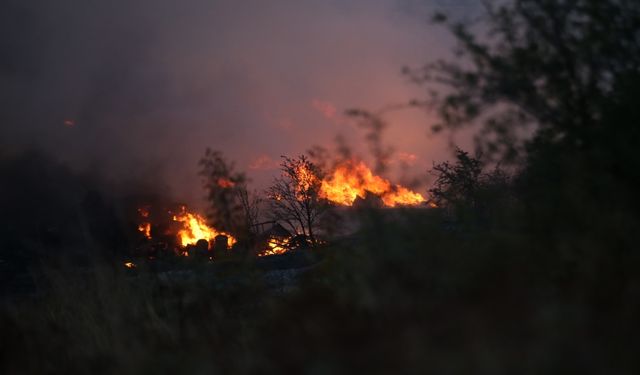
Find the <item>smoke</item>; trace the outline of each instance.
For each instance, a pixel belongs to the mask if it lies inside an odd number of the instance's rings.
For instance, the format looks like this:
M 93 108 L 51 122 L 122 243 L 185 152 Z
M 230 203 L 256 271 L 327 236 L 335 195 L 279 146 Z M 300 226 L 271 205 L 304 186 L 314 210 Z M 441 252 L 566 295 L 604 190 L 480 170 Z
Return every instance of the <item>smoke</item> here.
M 197 162 L 207 147 L 221 150 L 242 169 L 247 169 L 258 187 L 271 179 L 273 162 L 282 154 L 297 155 L 313 145 L 331 145 L 336 134 L 341 134 L 357 146 L 362 137 L 358 129 L 341 116 L 342 110 L 353 107 L 374 109 L 421 95 L 422 91 L 404 81 L 399 72 L 402 66 L 440 57 L 449 49 L 450 38 L 425 22 L 433 4 L 417 5 L 412 1 L 375 0 L 325 1 L 253 1 L 89 0 L 9 0 L 0 5 L 0 101 L 0 147 L 11 151 L 31 147 L 40 148 L 77 168 L 100 171 L 112 178 L 163 181 L 187 201 L 198 201 L 203 194 L 197 175 Z M 428 119 L 416 112 L 389 119 L 392 124 L 386 135 L 396 150 L 415 156 L 413 164 L 422 173 L 432 159 L 444 159 L 446 142 L 427 138 Z

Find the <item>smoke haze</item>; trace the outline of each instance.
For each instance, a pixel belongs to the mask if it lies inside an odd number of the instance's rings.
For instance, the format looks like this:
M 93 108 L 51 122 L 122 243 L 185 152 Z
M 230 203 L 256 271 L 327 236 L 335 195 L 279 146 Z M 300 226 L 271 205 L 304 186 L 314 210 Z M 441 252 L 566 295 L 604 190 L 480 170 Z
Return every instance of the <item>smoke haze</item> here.
M 302 153 L 314 144 L 332 148 L 336 134 L 341 134 L 363 153 L 362 133 L 342 114 L 345 109 L 355 107 L 374 110 L 421 95 L 422 90 L 409 84 L 399 73 L 402 65 L 417 65 L 445 55 L 452 43 L 446 32 L 426 23 L 430 12 L 438 8 L 456 12 L 470 12 L 471 3 L 439 1 L 429 2 L 379 0 L 321 1 L 171 1 L 167 0 L 111 1 L 35 1 L 11 0 L 3 4 L 0 14 L 0 45 L 3 55 L 0 64 L 0 147 L 11 152 L 27 148 L 41 148 L 77 168 L 98 170 L 115 179 L 135 178 L 162 181 L 187 200 L 195 201 L 202 196 L 196 166 L 206 147 L 222 150 L 240 169 L 247 170 L 258 188 L 269 182 L 280 155 Z M 405 112 L 391 116 L 386 141 L 398 151 L 396 159 L 413 173 L 424 173 L 434 159 L 447 158 L 447 140 L 426 137 L 430 119 L 422 113 Z

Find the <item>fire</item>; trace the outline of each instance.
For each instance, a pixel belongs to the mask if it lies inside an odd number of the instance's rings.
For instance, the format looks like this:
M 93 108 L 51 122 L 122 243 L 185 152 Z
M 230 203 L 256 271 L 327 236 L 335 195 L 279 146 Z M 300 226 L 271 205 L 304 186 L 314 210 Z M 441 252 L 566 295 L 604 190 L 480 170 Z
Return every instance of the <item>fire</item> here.
M 137 228 L 139 232 L 143 233 L 143 234 L 147 239 L 151 239 L 151 223 L 147 221 L 149 217 L 149 212 L 147 208 L 139 208 L 138 211 L 139 215 L 145 220 L 140 223 Z
M 195 245 L 197 241 L 203 239 L 211 242 L 217 235 L 225 235 L 228 239 L 228 247 L 232 246 L 236 241 L 236 239 L 227 233 L 217 231 L 217 230 L 206 225 L 206 220 L 201 216 L 195 213 L 191 213 L 186 210 L 186 207 L 183 206 L 180 214 L 173 216 L 173 221 L 178 222 L 182 224 L 182 229 L 178 230 L 178 236 L 180 244 L 184 247 L 188 245 Z
M 261 257 L 286 253 L 289 249 L 289 244 L 290 238 L 284 238 L 270 237 L 267 244 L 269 247 L 257 255 Z
M 149 210 L 146 208 L 138 208 L 138 213 L 139 213 L 141 217 L 146 218 L 150 217 L 149 216 Z
M 297 178 L 296 195 L 297 199 L 304 200 L 305 196 L 312 187 L 318 183 L 318 178 L 316 174 L 305 164 L 301 164 L 296 167 L 295 173 Z
M 217 182 L 218 186 L 219 186 L 223 188 L 231 188 L 235 186 L 235 182 L 234 182 L 229 179 L 225 178 L 219 178 Z
M 126 262 L 125 261 L 124 266 L 127 268 L 131 269 L 136 268 L 136 265 L 134 263 L 130 262 Z
M 385 206 L 392 207 L 399 205 L 416 205 L 427 201 L 422 195 L 399 185 L 393 185 L 388 180 L 376 175 L 362 162 L 351 161 L 340 165 L 326 178 L 321 182 L 320 196 L 338 204 L 352 206 L 357 197 L 365 198 L 367 191 L 376 195 L 380 196 Z
M 151 239 L 151 225 L 149 222 L 145 222 L 138 225 L 138 231 L 142 233 L 147 239 Z

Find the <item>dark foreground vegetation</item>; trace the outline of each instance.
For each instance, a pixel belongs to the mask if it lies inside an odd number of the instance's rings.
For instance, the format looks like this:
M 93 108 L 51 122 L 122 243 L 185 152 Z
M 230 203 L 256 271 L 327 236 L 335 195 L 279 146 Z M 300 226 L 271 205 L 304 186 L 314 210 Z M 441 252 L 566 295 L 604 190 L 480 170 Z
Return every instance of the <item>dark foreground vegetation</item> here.
M 86 188 L 94 183 L 53 166 L 39 170 L 47 159 L 23 159 L 2 163 L 3 214 L 1 218 L 4 298 L 0 312 L 2 373 L 433 373 L 440 374 L 553 373 L 636 374 L 640 368 L 637 343 L 640 336 L 640 219 L 637 192 L 640 181 L 640 110 L 640 5 L 633 1 L 580 0 L 576 1 L 517 0 L 505 7 L 488 8 L 483 31 L 490 31 L 486 42 L 459 24 L 449 24 L 459 40 L 460 54 L 468 58 L 463 66 L 441 63 L 406 72 L 420 84 L 445 83 L 438 96 L 411 105 L 435 106 L 444 121 L 433 130 L 480 124 L 478 147 L 484 153 L 476 157 L 459 150 L 453 162 L 435 165 L 432 192 L 440 209 L 389 211 L 363 207 L 356 213 L 363 224 L 355 234 L 327 245 L 272 258 L 270 265 L 254 259 L 228 261 L 225 265 L 176 264 L 168 274 L 145 267 L 125 269 L 117 252 L 129 243 L 118 205 L 107 204 L 110 195 Z M 300 269 L 281 284 L 270 281 L 275 270 Z M 32 275 L 28 293 L 12 293 L 11 287 L 26 285 L 15 274 Z M 64 263 L 50 249 L 64 255 Z M 78 212 L 99 214 L 78 217 Z

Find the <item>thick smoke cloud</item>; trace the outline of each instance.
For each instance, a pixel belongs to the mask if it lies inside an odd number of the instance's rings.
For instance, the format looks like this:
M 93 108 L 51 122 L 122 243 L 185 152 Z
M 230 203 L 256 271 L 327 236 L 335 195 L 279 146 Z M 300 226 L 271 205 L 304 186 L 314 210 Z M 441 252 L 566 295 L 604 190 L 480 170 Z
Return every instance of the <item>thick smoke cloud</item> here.
M 421 90 L 408 84 L 398 73 L 403 65 L 416 64 L 445 55 L 451 42 L 446 33 L 427 24 L 428 13 L 437 7 L 448 7 L 447 1 L 425 2 L 383 0 L 317 1 L 224 1 L 116 0 L 112 1 L 38 0 L 5 0 L 0 11 L 0 101 L 0 147 L 10 152 L 29 147 L 42 148 L 75 167 L 96 169 L 116 179 L 136 178 L 163 181 L 187 200 L 195 201 L 201 196 L 196 164 L 207 146 L 224 151 L 240 168 L 248 170 L 258 186 L 267 182 L 279 155 L 301 153 L 314 144 L 331 146 L 336 134 L 341 133 L 355 145 L 361 142 L 360 132 L 341 115 L 344 109 L 354 107 L 373 109 L 421 95 Z M 387 139 L 416 172 L 423 172 L 433 159 L 446 158 L 446 141 L 427 138 L 428 118 L 419 113 L 406 113 L 392 117 Z

